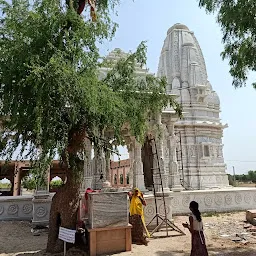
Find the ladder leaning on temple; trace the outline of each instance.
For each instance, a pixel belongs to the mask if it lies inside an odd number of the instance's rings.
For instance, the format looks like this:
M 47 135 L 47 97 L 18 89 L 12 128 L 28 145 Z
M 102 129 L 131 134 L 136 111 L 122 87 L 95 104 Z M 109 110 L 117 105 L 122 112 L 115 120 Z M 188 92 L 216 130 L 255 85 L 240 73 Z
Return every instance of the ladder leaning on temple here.
M 190 185 L 186 182 L 184 176 L 183 159 L 182 145 L 181 132 L 179 131 L 178 130 L 175 134 L 175 135 L 177 138 L 176 154 L 176 158 L 178 166 L 178 170 L 181 175 L 180 180 L 182 186 L 187 190 L 191 189 Z
M 159 161 L 159 158 L 155 139 L 151 138 L 149 141 L 151 142 L 152 148 L 152 155 L 156 166 L 153 166 L 153 168 L 151 168 L 153 179 L 153 189 L 155 205 L 155 210 L 156 214 L 155 215 L 148 224 L 147 227 L 149 227 L 151 223 L 155 220 L 156 220 L 156 224 L 157 224 L 153 231 L 151 231 L 150 235 L 152 235 L 156 232 L 161 231 L 161 229 L 165 224 L 166 236 L 168 236 L 168 231 L 176 231 L 182 234 L 186 234 L 176 226 L 173 221 L 169 220 L 167 215 L 167 211 L 165 197 L 163 186 L 162 177 Z M 163 214 L 162 216 L 159 212 L 159 208 L 157 202 L 157 198 L 162 199 L 164 208 Z M 158 177 L 157 181 L 159 181 L 159 183 L 155 183 L 154 176 L 157 175 Z M 161 190 L 159 193 L 157 190 L 160 186 Z

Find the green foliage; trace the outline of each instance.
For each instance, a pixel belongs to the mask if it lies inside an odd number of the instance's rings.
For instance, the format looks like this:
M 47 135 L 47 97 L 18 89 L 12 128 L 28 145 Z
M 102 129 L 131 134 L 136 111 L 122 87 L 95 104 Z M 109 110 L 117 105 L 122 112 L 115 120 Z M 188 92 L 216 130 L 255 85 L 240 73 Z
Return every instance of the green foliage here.
M 45 173 L 39 170 L 41 169 L 34 168 L 29 171 L 29 172 L 22 180 L 22 186 L 28 190 L 33 190 L 40 187 L 44 187 L 48 184 L 46 184 L 46 179 L 44 174 Z
M 11 188 L 11 184 L 9 183 L 1 183 L 0 181 L 0 189 L 6 189 L 9 188 L 7 189 Z
M 256 171 L 250 170 L 247 174 L 235 175 L 236 181 L 243 182 L 251 182 L 256 183 Z
M 52 180 L 50 183 L 50 187 L 53 188 L 57 188 L 62 186 L 63 185 L 63 181 L 61 180 Z
M 74 9 L 67 6 L 61 1 L 51 0 L 17 0 L 12 2 L 0 0 L 0 10 L 4 13 L 0 19 L 0 87 L 1 115 L 3 120 L 4 132 L 1 137 L 0 149 L 5 157 L 9 159 L 18 145 L 22 145 L 21 155 L 27 149 L 27 158 L 40 160 L 35 168 L 46 170 L 50 162 L 57 153 L 70 164 L 73 169 L 83 150 L 84 136 L 88 137 L 96 147 L 112 148 L 110 141 L 121 144 L 123 140 L 121 129 L 127 123 L 132 133 L 141 142 L 144 138 L 148 118 L 165 107 L 169 99 L 165 92 L 166 81 L 149 75 L 143 80 L 137 78 L 135 71 L 135 64 L 145 65 L 146 61 L 146 48 L 145 43 L 141 43 L 136 52 L 129 55 L 112 66 L 107 75 L 103 80 L 98 79 L 99 68 L 107 64 L 101 62 L 97 44 L 112 39 L 117 25 L 110 21 L 109 11 L 118 1 L 99 1 L 97 9 L 97 22 L 91 22 L 89 18 L 78 16 Z M 108 130 L 112 130 L 114 135 L 104 140 L 100 139 Z M 181 115 L 181 108 L 170 98 L 172 107 Z M 82 134 L 75 139 L 77 143 L 71 142 L 78 133 Z M 72 158 L 70 152 L 68 146 L 72 149 Z
M 215 217 L 213 216 L 218 217 L 221 215 L 219 213 L 215 212 L 206 212 L 201 214 L 203 215 L 201 216 L 206 217 Z
M 240 87 L 246 84 L 247 76 L 249 71 L 256 71 L 256 48 L 255 44 L 256 38 L 256 25 L 255 21 L 256 5 L 256 1 L 252 0 L 199 0 L 199 7 L 203 7 L 210 13 L 217 13 L 217 21 L 221 26 L 223 34 L 224 50 L 222 54 L 223 59 L 227 58 L 231 67 L 230 73 L 233 77 L 233 85 L 236 87 Z M 254 88 L 256 88 L 256 83 L 253 83 Z
M 36 189 L 37 185 L 36 177 L 33 175 L 27 175 L 29 176 L 25 176 L 22 181 L 22 184 L 23 188 L 27 189 L 28 190 L 32 190 Z

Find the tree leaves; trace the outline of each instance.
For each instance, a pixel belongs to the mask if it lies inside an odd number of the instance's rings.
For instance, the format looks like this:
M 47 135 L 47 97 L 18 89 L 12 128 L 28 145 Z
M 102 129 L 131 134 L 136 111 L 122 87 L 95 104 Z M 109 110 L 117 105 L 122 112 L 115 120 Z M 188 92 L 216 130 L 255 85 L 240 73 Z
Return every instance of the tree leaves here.
M 221 26 L 223 34 L 224 50 L 221 55 L 225 59 L 229 59 L 230 69 L 230 73 L 233 78 L 233 85 L 236 87 L 240 87 L 246 85 L 247 75 L 249 71 L 256 71 L 256 60 L 255 56 L 256 50 L 256 2 L 253 0 L 199 0 L 199 6 L 205 8 L 209 13 L 213 13 L 217 12 L 217 21 Z M 253 85 L 255 88 L 255 83 Z
M 89 137 L 95 146 L 106 147 L 111 147 L 110 139 L 116 143 L 123 143 L 122 128 L 128 124 L 132 134 L 140 141 L 144 141 L 144 134 L 147 129 L 147 120 L 153 114 L 160 111 L 170 101 L 177 111 L 181 113 L 180 107 L 165 94 L 166 81 L 145 73 L 141 78 L 136 75 L 137 65 L 144 66 L 146 62 L 146 46 L 144 42 L 140 44 L 136 52 L 130 54 L 111 65 L 101 62 L 97 43 L 111 39 L 117 26 L 111 21 L 109 15 L 108 1 L 99 1 L 97 12 L 97 22 L 92 22 L 76 14 L 74 10 L 62 5 L 62 1 L 42 0 L 31 1 L 27 0 L 17 0 L 11 5 L 6 1 L 0 0 L 0 8 L 4 13 L 0 20 L 1 24 L 0 29 L 0 99 L 2 103 L 1 116 L 4 117 L 1 147 L 6 158 L 10 158 L 14 150 L 21 144 L 23 152 L 27 149 L 29 159 L 40 159 L 40 165 L 45 167 L 58 152 L 64 159 L 71 142 L 74 149 L 78 155 L 83 149 L 82 144 L 84 137 Z M 99 71 L 104 64 L 108 71 L 105 79 L 99 79 Z M 99 140 L 104 135 L 104 131 L 112 131 L 112 137 L 105 141 Z M 115 4 L 115 0 L 110 3 Z

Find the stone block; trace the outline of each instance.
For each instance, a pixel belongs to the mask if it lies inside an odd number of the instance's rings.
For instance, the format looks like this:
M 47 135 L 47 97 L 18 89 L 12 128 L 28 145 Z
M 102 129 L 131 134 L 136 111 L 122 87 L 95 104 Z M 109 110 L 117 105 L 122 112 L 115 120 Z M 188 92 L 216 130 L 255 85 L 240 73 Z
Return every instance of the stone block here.
M 256 218 L 255 220 L 256 216 L 256 210 L 247 210 L 246 213 L 246 220 L 250 223 L 254 225 L 256 225 Z
M 0 220 L 26 220 L 30 221 L 32 218 L 32 212 L 33 208 L 32 201 L 32 196 L 1 196 L 0 199 Z
M 98 228 L 115 227 L 128 226 L 128 207 L 127 192 L 100 192 L 98 193 L 90 193 L 88 203 L 88 221 L 90 229 Z
M 38 194 L 35 194 L 33 200 L 32 198 L 33 208 L 33 214 L 32 223 L 34 226 L 39 225 L 44 225 L 44 226 L 48 225 L 49 221 L 50 211 L 52 198 L 50 194 L 45 193 L 39 194 L 41 193 L 37 193 Z

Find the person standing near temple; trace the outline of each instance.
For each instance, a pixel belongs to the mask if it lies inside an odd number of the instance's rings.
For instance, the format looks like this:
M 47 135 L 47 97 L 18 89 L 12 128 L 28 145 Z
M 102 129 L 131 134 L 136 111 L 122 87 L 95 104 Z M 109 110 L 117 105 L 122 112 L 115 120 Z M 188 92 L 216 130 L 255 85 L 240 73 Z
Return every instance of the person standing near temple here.
M 190 224 L 186 223 L 182 223 L 184 227 L 189 229 L 190 232 L 192 237 L 192 245 L 191 252 L 190 256 L 208 256 L 208 252 L 206 246 L 205 239 L 203 231 L 203 224 L 201 214 L 199 210 L 199 206 L 197 202 L 193 201 L 191 201 L 189 207 L 191 214 L 189 218 L 189 220 Z
M 138 188 L 133 189 L 133 193 L 129 192 L 128 194 L 130 199 L 130 212 L 129 221 L 132 226 L 132 240 L 134 243 L 147 245 L 148 241 L 146 240 L 146 236 L 144 236 L 144 230 L 146 233 L 147 237 L 151 237 L 146 227 L 145 222 L 144 215 L 143 206 L 146 206 L 146 202 L 143 196 L 143 195 Z
M 87 222 L 88 218 L 88 194 L 93 192 L 97 192 L 96 191 L 90 188 L 87 188 L 83 197 L 81 198 L 78 212 L 78 220 L 79 226 L 82 226 L 85 221 Z

